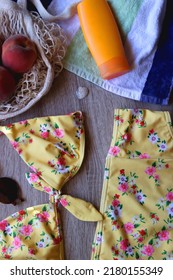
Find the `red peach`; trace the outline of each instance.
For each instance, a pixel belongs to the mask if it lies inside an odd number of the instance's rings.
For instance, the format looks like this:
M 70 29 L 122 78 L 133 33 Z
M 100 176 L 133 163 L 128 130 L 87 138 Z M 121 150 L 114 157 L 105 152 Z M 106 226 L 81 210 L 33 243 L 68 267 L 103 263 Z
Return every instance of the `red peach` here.
M 5 68 L 1 66 L 0 67 L 0 102 L 2 102 L 6 101 L 13 95 L 15 91 L 16 83 L 14 78 L 12 74 Z
M 2 46 L 2 62 L 4 66 L 17 73 L 24 73 L 30 70 L 34 64 L 37 58 L 37 51 L 35 43 L 29 38 L 23 35 L 19 34 L 17 35 L 13 35 L 6 39 Z

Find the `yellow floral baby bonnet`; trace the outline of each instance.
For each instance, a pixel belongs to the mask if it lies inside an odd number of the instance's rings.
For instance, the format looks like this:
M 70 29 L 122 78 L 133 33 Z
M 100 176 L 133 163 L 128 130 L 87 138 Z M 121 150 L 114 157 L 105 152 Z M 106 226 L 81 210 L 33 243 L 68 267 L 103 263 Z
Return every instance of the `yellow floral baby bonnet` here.
M 91 204 L 80 199 L 74 198 L 68 195 L 62 195 L 61 190 L 64 184 L 76 174 L 80 167 L 84 156 L 84 141 L 85 143 L 82 112 L 77 112 L 62 116 L 56 116 L 31 119 L 0 127 L 0 131 L 8 137 L 13 147 L 30 168 L 32 172 L 25 175 L 31 186 L 38 190 L 48 193 L 50 199 L 50 203 L 43 205 L 34 206 L 20 211 L 12 215 L 0 222 L 0 259 L 64 259 L 63 242 L 58 206 L 60 204 L 73 214 L 76 218 L 86 221 L 97 221 L 102 219 L 102 216 Z
M 98 222 L 92 250 L 92 259 L 127 260 L 134 260 L 138 259 L 145 260 L 149 259 L 164 260 L 173 259 L 173 130 L 169 112 L 163 112 L 144 110 L 135 110 L 122 109 L 115 110 L 113 134 L 111 145 L 106 159 L 105 174 L 100 210 L 104 217 L 103 221 Z

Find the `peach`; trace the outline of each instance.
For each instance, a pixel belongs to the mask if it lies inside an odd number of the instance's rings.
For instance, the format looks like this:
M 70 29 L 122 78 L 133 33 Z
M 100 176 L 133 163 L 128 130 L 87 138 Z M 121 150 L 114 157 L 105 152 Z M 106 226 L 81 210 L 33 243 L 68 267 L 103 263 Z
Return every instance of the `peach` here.
M 15 92 L 16 82 L 12 74 L 5 68 L 1 66 L 0 67 L 0 102 L 4 102 L 8 100 L 14 93 Z
M 21 34 L 17 34 L 19 35 L 13 35 L 6 39 L 2 46 L 2 62 L 4 66 L 5 66 L 14 72 L 19 73 L 23 73 L 27 72 L 31 69 L 35 62 L 37 58 L 37 51 L 35 43 L 29 38 Z
M 4 41 L 4 37 L 3 39 L 2 35 L 0 35 L 0 63 L 1 61 L 2 49 L 2 45 Z

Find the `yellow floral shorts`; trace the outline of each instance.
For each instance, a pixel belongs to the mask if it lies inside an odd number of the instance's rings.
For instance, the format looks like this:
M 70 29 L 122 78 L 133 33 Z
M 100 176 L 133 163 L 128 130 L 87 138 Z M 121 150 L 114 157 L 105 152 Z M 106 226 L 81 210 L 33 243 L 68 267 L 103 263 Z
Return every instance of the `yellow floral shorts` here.
M 170 117 L 169 112 L 162 112 L 145 110 L 115 109 L 113 135 L 111 145 L 106 160 L 105 173 L 100 210 L 104 217 L 103 221 L 98 222 L 92 250 L 92 259 L 123 260 L 145 260 L 149 259 L 164 260 L 173 259 L 173 130 Z

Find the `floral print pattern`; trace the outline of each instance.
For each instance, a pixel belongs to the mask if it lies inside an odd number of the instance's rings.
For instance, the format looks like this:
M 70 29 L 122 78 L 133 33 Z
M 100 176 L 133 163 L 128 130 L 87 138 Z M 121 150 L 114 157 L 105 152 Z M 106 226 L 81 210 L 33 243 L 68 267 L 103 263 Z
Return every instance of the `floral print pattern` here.
M 138 202 L 143 205 L 145 201 L 146 196 L 147 197 L 138 186 L 136 183 L 136 181 L 138 177 L 136 173 L 134 173 L 130 172 L 129 176 L 126 176 L 125 174 L 125 170 L 123 169 L 121 169 L 118 178 L 118 189 L 122 194 L 123 195 L 133 194 Z
M 59 222 L 59 218 L 55 222 L 53 217 L 55 212 L 51 209 L 50 205 L 46 204 L 22 210 L 12 215 L 7 219 L 0 222 L 0 231 L 1 259 L 16 259 L 16 256 L 19 260 L 21 255 L 25 256 L 26 259 L 42 259 L 42 252 L 37 249 L 42 249 L 54 246 L 52 250 L 55 251 L 57 246 L 62 242 L 62 238 L 61 229 L 58 228 Z M 47 255 L 47 259 L 51 258 L 51 255 Z M 51 231 L 54 234 L 50 234 Z
M 64 137 L 64 130 L 60 128 L 60 127 L 57 122 L 52 123 L 50 119 L 51 118 L 47 118 L 44 123 L 40 125 L 40 136 L 44 139 L 46 139 L 50 137 L 51 135 L 56 138 L 60 139 Z
M 153 112 L 148 110 L 136 109 L 132 110 L 124 109 L 116 109 L 114 117 L 114 129 L 111 143 L 106 163 L 102 197 L 101 210 L 104 214 L 104 222 L 98 224 L 96 232 L 102 232 L 104 241 L 96 245 L 97 234 L 93 243 L 92 255 L 92 259 L 135 260 L 153 260 L 151 259 L 169 260 L 173 259 L 173 182 L 173 136 L 172 126 L 168 112 Z
M 166 168 L 168 169 L 169 168 L 169 164 L 168 164 L 162 159 L 158 159 L 158 161 L 154 161 L 151 165 L 152 166 L 147 166 L 147 167 L 144 172 L 149 176 L 149 180 L 150 179 L 152 178 L 154 181 L 156 187 L 160 186 L 160 177 L 157 173 L 157 170 L 162 170 L 160 169 Z
M 81 165 L 84 154 L 84 139 L 83 118 L 81 112 L 76 112 L 65 116 L 56 116 L 31 119 L 22 121 L 2 127 L 0 129 L 9 139 L 13 147 L 30 168 L 31 172 L 26 173 L 26 177 L 31 186 L 37 190 L 46 192 L 49 196 L 50 200 L 50 204 L 32 207 L 20 211 L 14 214 L 0 222 L 0 259 L 62 259 L 63 257 L 61 225 L 60 224 L 59 213 L 57 208 L 60 204 L 75 213 L 75 206 L 71 205 L 75 202 L 89 208 L 86 202 L 78 201 L 71 197 L 70 202 L 66 196 L 61 195 L 59 191 L 66 182 L 75 175 Z M 95 209 L 94 215 L 100 215 L 92 205 L 90 205 L 91 213 Z
M 138 128 L 143 128 L 147 126 L 146 119 L 145 121 L 144 115 L 144 111 L 142 110 L 136 109 L 132 109 L 134 110 L 131 110 L 132 117 L 132 121 L 129 121 L 129 123 L 134 123 L 136 124 Z
M 165 140 L 162 140 L 162 142 L 158 136 L 158 133 L 154 131 L 156 130 L 152 129 L 149 131 L 149 132 L 148 136 L 149 140 L 152 144 L 156 144 L 159 149 L 159 152 L 165 152 L 167 149 L 167 145 Z

